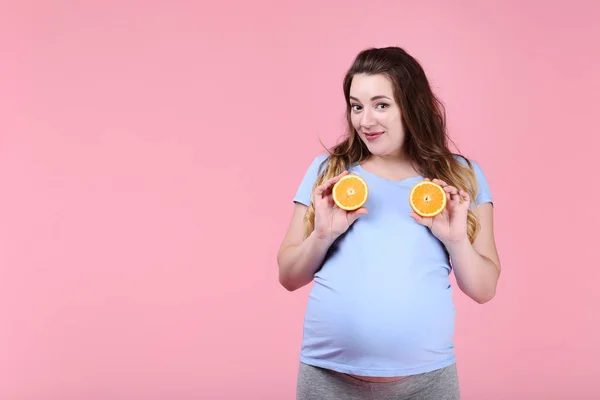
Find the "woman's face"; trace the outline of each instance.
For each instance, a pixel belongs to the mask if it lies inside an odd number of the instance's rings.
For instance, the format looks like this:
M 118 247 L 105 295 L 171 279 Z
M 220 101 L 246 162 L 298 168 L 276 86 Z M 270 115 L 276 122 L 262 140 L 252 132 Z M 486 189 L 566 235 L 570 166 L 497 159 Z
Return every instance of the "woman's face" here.
M 400 109 L 394 100 L 393 86 L 390 80 L 384 75 L 374 75 L 358 74 L 353 77 L 350 89 L 350 103 L 351 107 L 350 114 L 353 127 L 372 154 L 377 156 L 400 155 L 405 138 L 405 134 Z

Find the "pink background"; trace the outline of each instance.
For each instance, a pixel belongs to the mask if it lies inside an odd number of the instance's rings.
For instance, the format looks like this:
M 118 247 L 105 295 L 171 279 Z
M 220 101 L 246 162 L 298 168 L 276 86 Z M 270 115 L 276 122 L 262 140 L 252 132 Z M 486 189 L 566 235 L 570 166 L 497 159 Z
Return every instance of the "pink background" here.
M 401 45 L 420 60 L 447 106 L 452 137 L 464 153 L 482 163 L 496 199 L 496 234 L 504 269 L 496 299 L 479 306 L 456 290 L 457 324 L 456 342 L 463 399 L 598 399 L 599 315 L 597 236 L 598 108 L 600 104 L 600 7 L 596 1 L 510 2 L 381 1 L 273 2 L 43 1 L 3 1 L 0 13 L 0 184 L 0 399 L 294 399 L 303 312 L 309 288 L 289 294 L 277 282 L 276 252 L 292 211 L 292 197 L 309 162 L 321 149 L 319 137 L 329 146 L 340 136 L 343 116 L 342 75 L 356 53 L 367 46 Z

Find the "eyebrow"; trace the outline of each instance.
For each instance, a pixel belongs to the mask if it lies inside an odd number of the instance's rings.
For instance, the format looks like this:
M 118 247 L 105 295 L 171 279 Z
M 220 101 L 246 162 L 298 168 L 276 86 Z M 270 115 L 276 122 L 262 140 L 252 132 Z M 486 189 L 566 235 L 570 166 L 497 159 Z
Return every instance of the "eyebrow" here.
M 388 97 L 383 95 L 379 95 L 371 98 L 371 102 L 372 101 L 380 99 L 385 99 L 392 100 Z M 352 96 L 349 96 L 349 98 L 356 101 L 361 101 L 356 98 Z

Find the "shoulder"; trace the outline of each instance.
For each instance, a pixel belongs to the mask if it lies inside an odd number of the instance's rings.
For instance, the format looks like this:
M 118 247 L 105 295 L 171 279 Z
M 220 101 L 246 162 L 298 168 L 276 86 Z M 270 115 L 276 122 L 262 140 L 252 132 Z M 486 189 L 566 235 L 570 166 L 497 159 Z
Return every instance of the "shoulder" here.
M 469 167 L 473 167 L 473 169 L 479 169 L 481 168 L 478 162 L 461 154 L 453 154 L 454 158 L 460 163 L 465 166 Z
M 469 168 L 472 168 L 477 176 L 479 177 L 479 175 L 483 175 L 483 170 L 479 162 L 460 154 L 453 154 L 454 158 L 461 164 Z
M 329 158 L 329 154 L 320 154 L 313 157 L 305 168 L 304 176 L 303 180 L 310 180 L 315 181 L 320 173 L 326 168 Z
M 313 169 L 318 173 L 320 173 L 327 164 L 327 162 L 329 159 L 329 155 L 327 154 L 320 154 L 318 155 L 313 157 L 313 158 L 309 166 L 309 170 Z
M 329 154 L 321 154 L 313 157 L 305 168 L 304 175 L 301 180 L 297 189 L 296 194 L 294 197 L 294 202 L 300 203 L 309 206 L 314 184 L 317 180 L 319 175 L 324 169 L 329 158 Z
M 492 195 L 490 185 L 486 176 L 480 163 L 474 160 L 458 154 L 454 154 L 455 159 L 461 164 L 472 169 L 474 172 L 477 187 L 476 190 L 476 204 L 480 204 L 488 202 L 493 203 Z

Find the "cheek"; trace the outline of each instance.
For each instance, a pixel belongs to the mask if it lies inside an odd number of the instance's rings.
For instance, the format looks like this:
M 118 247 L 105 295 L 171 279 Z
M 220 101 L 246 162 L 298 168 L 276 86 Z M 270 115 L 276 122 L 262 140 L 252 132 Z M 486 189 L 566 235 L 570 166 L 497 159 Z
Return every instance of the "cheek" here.
M 403 125 L 400 116 L 394 116 L 387 121 L 389 127 L 393 128 L 393 129 L 401 134 L 403 133 Z
M 360 122 L 360 117 L 354 114 L 351 114 L 351 122 L 353 126 L 356 130 L 358 130 Z

